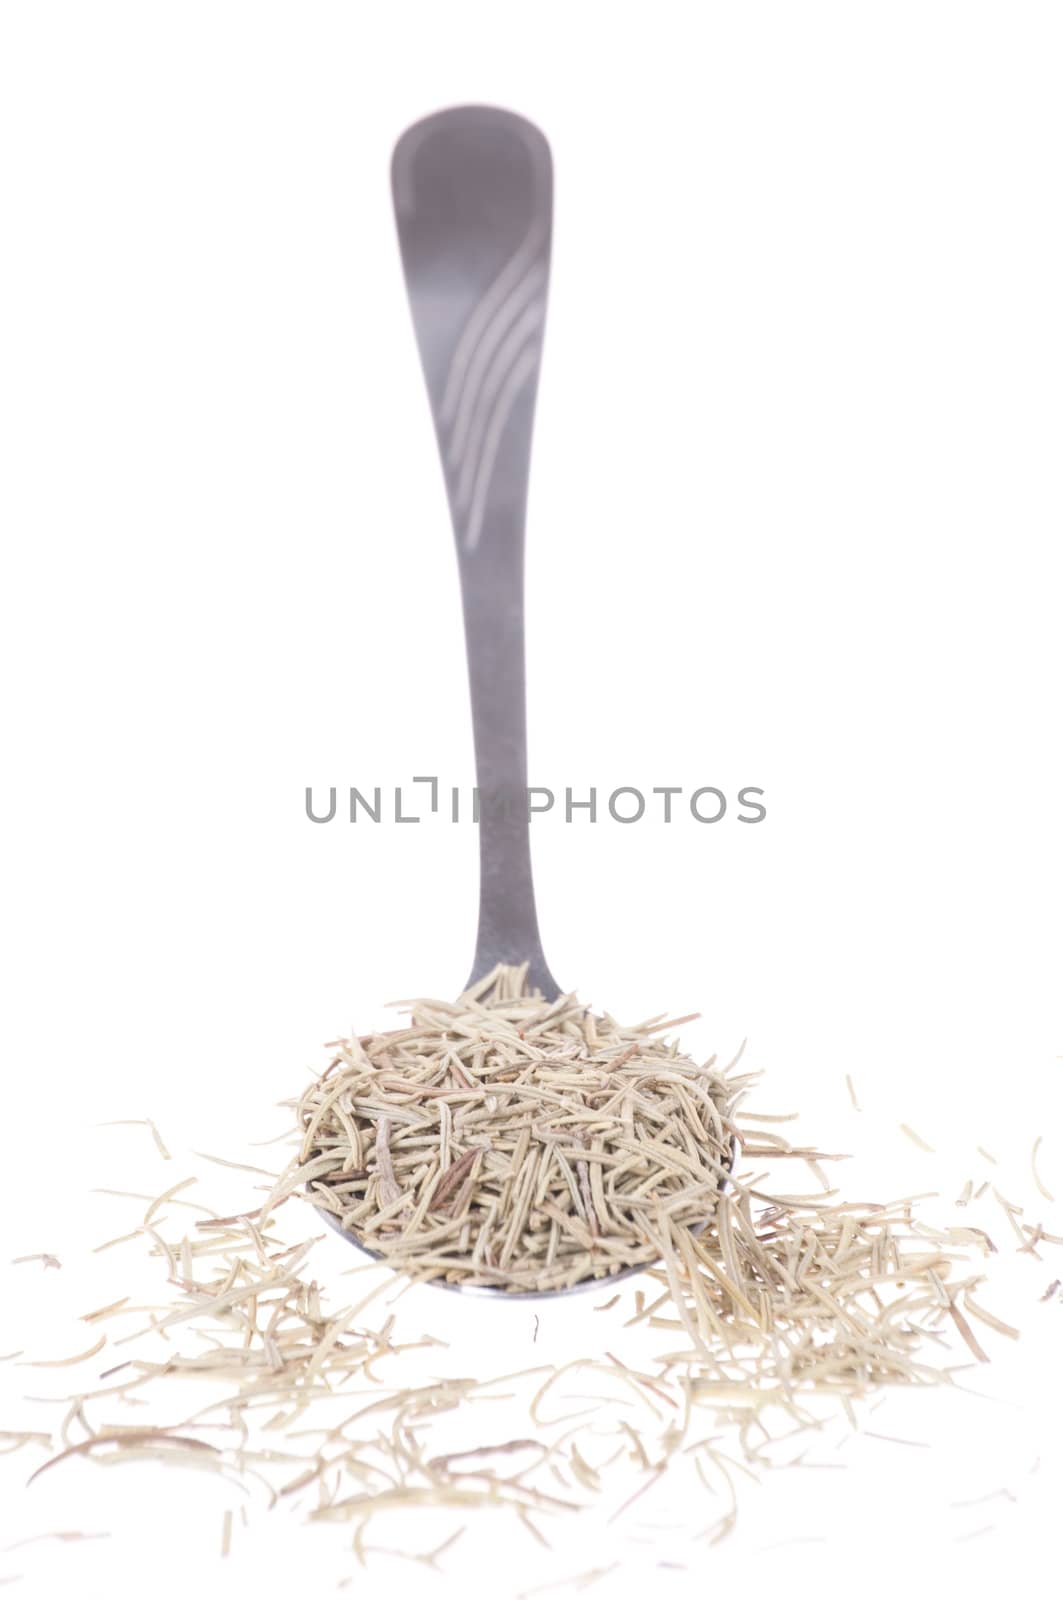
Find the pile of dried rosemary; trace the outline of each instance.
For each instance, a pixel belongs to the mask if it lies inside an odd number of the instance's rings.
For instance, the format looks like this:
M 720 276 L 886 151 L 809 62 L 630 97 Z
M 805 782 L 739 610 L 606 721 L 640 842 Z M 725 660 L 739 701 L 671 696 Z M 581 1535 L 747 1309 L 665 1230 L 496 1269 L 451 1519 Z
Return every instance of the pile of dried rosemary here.
M 735 1130 L 728 1119 L 737 1091 L 710 1063 L 699 1066 L 660 1037 L 671 1024 L 659 1017 L 625 1028 L 608 1015 L 595 1015 L 570 993 L 549 1004 L 525 993 L 525 968 L 498 968 L 454 1002 L 415 1002 L 408 1027 L 341 1042 L 324 1075 L 306 1091 L 297 1109 L 304 1132 L 300 1158 L 284 1185 L 308 1185 L 313 1201 L 368 1248 L 419 1277 L 523 1292 L 557 1290 L 647 1264 L 661 1256 L 661 1236 L 675 1238 L 710 1221 L 731 1159 Z

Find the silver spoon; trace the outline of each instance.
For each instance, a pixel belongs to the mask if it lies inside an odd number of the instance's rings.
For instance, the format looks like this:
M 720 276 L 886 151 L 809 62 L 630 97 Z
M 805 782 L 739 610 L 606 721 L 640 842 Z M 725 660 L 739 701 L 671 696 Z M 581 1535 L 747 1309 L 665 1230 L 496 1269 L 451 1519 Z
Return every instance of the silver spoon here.
M 393 199 L 407 290 L 443 467 L 461 581 L 479 799 L 480 901 L 478 936 L 469 987 L 499 964 L 528 964 L 528 980 L 550 1001 L 562 992 L 546 965 L 537 924 L 530 855 L 527 780 L 523 591 L 524 528 L 534 415 L 545 320 L 552 223 L 552 162 L 547 140 L 534 125 L 512 113 L 479 105 L 440 111 L 410 127 L 396 144 L 392 166 Z M 559 1290 L 531 1291 L 437 1282 L 433 1286 L 484 1296 L 534 1301 L 604 1287 L 645 1269 L 647 1262 Z M 367 1257 L 386 1263 L 387 1257 L 365 1247 L 329 1212 L 320 1213 Z
M 551 1001 L 561 993 L 542 952 L 535 905 L 529 844 L 524 657 L 523 572 L 525 515 L 535 406 L 545 321 L 552 224 L 552 163 L 548 143 L 538 128 L 511 112 L 473 105 L 444 111 L 412 125 L 397 142 L 392 163 L 393 199 L 407 290 L 443 466 L 461 581 L 479 799 L 480 903 L 477 943 L 469 986 L 501 963 L 528 964 L 528 982 Z

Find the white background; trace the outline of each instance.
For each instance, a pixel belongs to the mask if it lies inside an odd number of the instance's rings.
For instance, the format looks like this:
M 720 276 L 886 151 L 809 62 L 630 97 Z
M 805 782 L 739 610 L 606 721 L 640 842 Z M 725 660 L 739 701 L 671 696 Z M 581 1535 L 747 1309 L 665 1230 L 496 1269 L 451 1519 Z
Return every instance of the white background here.
M 458 594 L 446 509 L 393 237 L 387 169 L 393 139 L 416 116 L 465 99 L 509 105 L 542 124 L 557 163 L 554 265 L 528 522 L 528 662 L 532 782 L 608 792 L 618 784 L 765 788 L 764 824 L 538 822 L 533 843 L 544 947 L 560 981 L 626 1018 L 702 1009 L 685 1042 L 728 1058 L 746 1036 L 768 1109 L 808 1111 L 811 1135 L 856 1154 L 875 1196 L 981 1180 L 981 1141 L 1036 1218 L 1027 1156 L 1038 1132 L 1047 1186 L 1063 1192 L 1058 548 L 1061 504 L 1063 20 L 1054 4 L 234 4 L 11 4 L 0 13 L 0 280 L 4 709 L 3 1257 L 60 1248 L 91 1184 L 120 1184 L 131 1136 L 90 1132 L 102 1118 L 153 1115 L 172 1144 L 218 1150 L 276 1131 L 270 1106 L 300 1086 L 324 1039 L 381 1021 L 385 1001 L 462 986 L 476 926 L 476 838 L 471 825 L 309 824 L 303 788 L 473 782 Z M 904 1416 L 940 1453 L 873 1450 L 853 1464 L 847 1500 L 826 1473 L 748 1503 L 735 1538 L 671 1581 L 822 1587 L 824 1570 L 872 1595 L 943 1575 L 980 1597 L 1056 1558 L 1062 1306 L 1038 1304 L 1060 1252 L 1002 1290 L 1026 1332 L 983 1380 L 1003 1401 Z M 26 1554 L 23 1584 L 77 1582 L 87 1593 L 140 1594 L 161 1532 L 147 1514 L 159 1487 L 125 1476 L 125 1504 L 144 1503 L 143 1537 Z M 214 1510 L 206 1534 L 175 1499 L 164 1516 L 178 1550 L 160 1581 L 221 1588 Z M 90 1474 L 23 1509 L 19 1457 L 3 1515 L 20 1532 L 74 1525 Z M 944 1505 L 1007 1484 L 1018 1500 L 972 1543 Z M 5 1319 L 74 1348 L 30 1265 L 4 1288 L 43 1298 Z M 483 1592 L 516 1592 L 506 1533 L 474 1552 Z M 62 1271 L 72 1311 L 102 1302 L 76 1247 Z M 822 1543 L 765 1553 L 790 1515 Z M 481 1347 L 491 1311 L 475 1304 L 455 1336 Z M 924 1157 L 897 1132 L 904 1119 L 938 1148 Z M 857 1120 L 843 1086 L 849 1072 L 867 1110 Z M 246 1549 L 241 1584 L 270 1571 Z

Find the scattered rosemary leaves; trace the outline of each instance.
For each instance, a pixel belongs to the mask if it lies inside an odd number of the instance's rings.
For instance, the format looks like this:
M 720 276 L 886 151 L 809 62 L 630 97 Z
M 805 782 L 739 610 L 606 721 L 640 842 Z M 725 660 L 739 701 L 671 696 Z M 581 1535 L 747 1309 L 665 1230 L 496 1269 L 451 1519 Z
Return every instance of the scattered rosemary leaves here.
M 685 1477 L 705 1491 L 705 1521 L 688 1531 L 689 1545 L 713 1546 L 735 1526 L 739 1482 L 775 1465 L 838 1466 L 805 1458 L 827 1414 L 858 1430 L 860 1407 L 886 1389 L 951 1385 L 955 1353 L 988 1359 L 971 1322 L 1009 1340 L 1018 1333 L 974 1298 L 995 1243 L 978 1227 L 935 1228 L 916 1215 L 917 1196 L 882 1204 L 774 1190 L 766 1175 L 779 1162 L 820 1175 L 831 1154 L 773 1131 L 791 1118 L 743 1109 L 754 1078 L 694 1062 L 666 1040 L 663 1018 L 627 1028 L 565 996 L 550 1005 L 524 992 L 524 971 L 501 968 L 454 1003 L 415 1001 L 407 1027 L 337 1043 L 328 1068 L 296 1105 L 299 1149 L 263 1194 L 262 1169 L 205 1155 L 211 1182 L 243 1194 L 224 1216 L 187 1198 L 188 1177 L 158 1195 L 126 1194 L 143 1209 L 139 1226 L 89 1253 L 136 1240 L 160 1270 L 165 1287 L 153 1306 L 110 1286 L 79 1319 L 101 1333 L 89 1350 L 32 1366 L 58 1368 L 99 1356 L 92 1387 L 50 1397 L 63 1413 L 55 1429 L 0 1432 L 0 1452 L 42 1455 L 31 1477 L 145 1462 L 208 1473 L 274 1506 L 299 1507 L 308 1523 L 338 1526 L 361 1567 L 383 1552 L 437 1571 L 478 1513 L 506 1516 L 549 1582 L 558 1583 L 555 1540 L 577 1513 L 598 1514 L 607 1561 Z M 402 1310 L 369 1322 L 363 1312 L 376 1294 L 390 1290 L 394 1302 L 418 1279 L 520 1292 L 599 1281 L 604 1294 L 581 1325 L 583 1346 L 558 1354 L 547 1318 L 527 1317 L 528 1363 L 518 1371 L 492 1370 L 488 1324 L 503 1310 L 475 1306 L 479 1335 L 453 1343 L 402 1327 Z M 339 1304 L 311 1276 L 302 1207 L 315 1207 L 399 1271 L 356 1263 L 381 1279 L 372 1292 Z M 997 1193 L 1019 1253 L 1062 1241 Z M 367 1541 L 368 1530 L 393 1512 L 402 1523 L 401 1549 Z M 236 1560 L 230 1509 L 212 1548 Z M 516 1428 L 496 1421 L 502 1402 L 519 1412 Z M 602 1565 L 569 1582 L 587 1584 L 612 1570 Z M 117 1408 L 155 1406 L 124 1424 Z M 641 1265 L 637 1286 L 615 1280 Z M 958 1205 L 977 1200 L 968 1181 Z

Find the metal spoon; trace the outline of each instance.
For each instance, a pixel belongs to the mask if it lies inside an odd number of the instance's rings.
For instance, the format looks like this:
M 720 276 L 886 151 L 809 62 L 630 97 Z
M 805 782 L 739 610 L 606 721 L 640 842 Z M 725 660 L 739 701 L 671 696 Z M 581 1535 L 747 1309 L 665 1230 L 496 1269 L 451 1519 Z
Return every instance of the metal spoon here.
M 479 797 L 480 893 L 479 926 L 470 985 L 501 962 L 515 966 L 528 961 L 528 981 L 552 1001 L 561 991 L 546 965 L 537 924 L 529 845 L 524 658 L 523 573 L 525 515 L 534 415 L 545 321 L 552 224 L 552 164 L 548 142 L 537 128 L 517 115 L 488 107 L 470 106 L 443 111 L 411 126 L 398 141 L 392 163 L 393 199 L 406 284 L 443 467 L 460 572 Z
M 552 162 L 546 138 L 531 123 L 512 113 L 479 105 L 444 110 L 411 126 L 398 141 L 392 163 L 393 196 L 404 274 L 442 462 L 456 546 L 462 592 L 478 786 L 481 886 L 477 944 L 469 986 L 498 965 L 528 963 L 528 980 L 550 1001 L 562 992 L 544 961 L 536 915 L 529 846 L 524 659 L 523 576 L 524 525 L 535 405 L 544 329 L 552 221 Z M 529 1291 L 438 1282 L 433 1286 L 495 1298 L 537 1300 L 608 1286 L 645 1269 L 646 1262 L 563 1290 Z M 341 1227 L 333 1213 L 320 1213 L 367 1257 L 387 1262 Z

